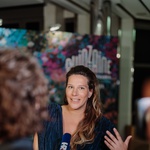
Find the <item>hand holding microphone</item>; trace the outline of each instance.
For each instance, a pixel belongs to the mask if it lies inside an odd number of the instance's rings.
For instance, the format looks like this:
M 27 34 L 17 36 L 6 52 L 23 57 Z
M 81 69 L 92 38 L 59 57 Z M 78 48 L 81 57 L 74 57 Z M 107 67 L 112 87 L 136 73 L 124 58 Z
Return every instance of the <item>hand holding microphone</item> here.
M 65 133 L 62 138 L 62 140 L 61 145 L 59 150 L 70 150 L 70 146 L 71 134 L 67 133 Z

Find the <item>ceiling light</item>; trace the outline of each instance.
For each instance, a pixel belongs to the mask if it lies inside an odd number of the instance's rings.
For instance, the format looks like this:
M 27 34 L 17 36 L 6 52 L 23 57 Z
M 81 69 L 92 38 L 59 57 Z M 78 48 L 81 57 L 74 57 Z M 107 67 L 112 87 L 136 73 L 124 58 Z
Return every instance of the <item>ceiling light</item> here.
M 1 20 L 0 18 L 0 26 L 2 26 L 3 22 L 2 18 Z
M 61 25 L 59 24 L 55 24 L 55 25 L 50 27 L 50 31 L 52 31 L 52 32 L 57 30 L 60 29 Z

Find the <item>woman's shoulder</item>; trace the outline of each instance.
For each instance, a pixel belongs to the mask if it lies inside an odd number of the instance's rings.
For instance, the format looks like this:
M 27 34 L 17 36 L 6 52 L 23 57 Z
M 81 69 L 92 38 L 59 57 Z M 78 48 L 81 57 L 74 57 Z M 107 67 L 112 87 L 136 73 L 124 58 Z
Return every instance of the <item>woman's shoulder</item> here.
M 62 106 L 58 103 L 54 102 L 50 102 L 48 105 L 48 108 L 54 109 L 52 108 L 58 108 Z
M 49 129 L 49 126 L 51 129 L 52 125 L 54 127 L 55 125 L 55 127 L 59 125 L 61 125 L 62 119 L 62 110 L 61 105 L 55 102 L 52 102 L 48 104 L 48 117 L 46 121 L 45 119 L 44 123 L 43 121 L 45 129 Z
M 50 112 L 54 112 L 62 110 L 61 109 L 61 105 L 55 102 L 50 102 L 48 105 L 48 111 Z
M 110 124 L 108 123 L 113 124 L 111 120 L 110 122 L 110 119 L 109 119 L 103 115 L 100 117 L 100 122 L 106 123 Z
M 101 128 L 101 129 L 106 131 L 107 130 L 112 131 L 112 130 L 115 126 L 115 124 L 107 118 L 105 116 L 101 116 L 97 124 L 97 128 Z
M 101 116 L 97 121 L 95 128 L 95 138 L 94 143 L 93 143 L 96 148 L 95 149 L 95 150 L 102 149 L 106 149 L 104 150 L 108 149 L 106 145 L 104 143 L 104 137 L 106 134 L 107 129 L 109 131 L 113 134 L 114 134 L 113 129 L 115 127 L 114 123 L 112 123 L 109 119 L 104 116 Z

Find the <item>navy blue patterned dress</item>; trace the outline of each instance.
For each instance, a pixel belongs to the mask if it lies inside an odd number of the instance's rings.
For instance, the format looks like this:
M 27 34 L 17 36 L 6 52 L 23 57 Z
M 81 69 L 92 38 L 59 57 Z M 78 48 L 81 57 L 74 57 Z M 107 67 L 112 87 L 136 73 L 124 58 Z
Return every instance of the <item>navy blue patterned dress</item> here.
M 11 141 L 6 142 L 2 144 L 0 144 L 0 150 L 33 150 L 33 142 L 30 138 L 26 137 L 27 138 L 22 138 Z
M 49 114 L 51 118 L 50 121 L 48 121 L 44 122 L 44 130 L 40 133 L 38 135 L 39 150 L 59 150 L 63 134 L 62 119 L 62 110 L 61 106 L 55 103 L 51 103 L 48 108 Z M 96 136 L 92 144 L 87 144 L 83 147 L 82 147 L 79 145 L 78 144 L 77 150 L 106 150 L 108 149 L 104 142 L 104 137 L 106 134 L 106 130 L 108 130 L 112 133 L 114 134 L 113 132 L 114 124 L 104 117 L 101 117 L 99 121 L 96 125 L 95 130 Z

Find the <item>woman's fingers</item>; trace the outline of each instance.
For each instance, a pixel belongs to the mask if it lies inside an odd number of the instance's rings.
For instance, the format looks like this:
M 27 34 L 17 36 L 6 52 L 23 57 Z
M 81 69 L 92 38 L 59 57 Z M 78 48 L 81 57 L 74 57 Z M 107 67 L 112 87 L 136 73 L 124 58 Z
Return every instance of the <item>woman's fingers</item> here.
M 108 138 L 106 135 L 105 139 L 107 140 L 104 140 L 104 142 L 110 150 L 114 149 L 113 148 L 113 146 L 109 143 L 107 138 Z
M 105 141 L 104 142 L 110 150 L 116 149 L 115 148 L 117 144 L 118 146 L 118 142 L 117 139 L 113 136 L 115 135 L 113 135 L 108 131 L 106 131 L 107 135 L 105 137 L 104 135 Z
M 119 142 L 118 141 L 118 139 L 112 134 L 108 131 L 106 131 L 107 134 L 111 140 L 115 143 Z
M 113 128 L 113 130 L 116 136 L 119 141 L 122 140 L 122 139 L 119 133 L 116 128 Z

